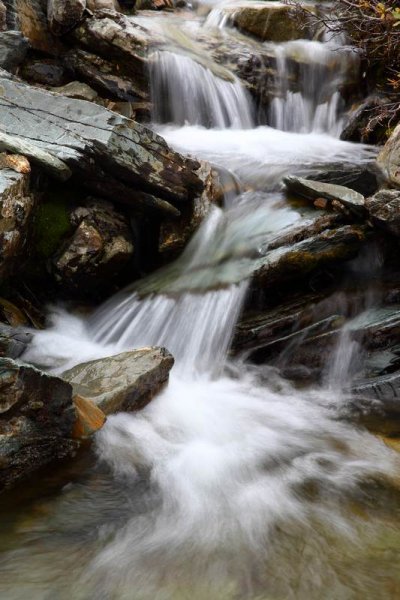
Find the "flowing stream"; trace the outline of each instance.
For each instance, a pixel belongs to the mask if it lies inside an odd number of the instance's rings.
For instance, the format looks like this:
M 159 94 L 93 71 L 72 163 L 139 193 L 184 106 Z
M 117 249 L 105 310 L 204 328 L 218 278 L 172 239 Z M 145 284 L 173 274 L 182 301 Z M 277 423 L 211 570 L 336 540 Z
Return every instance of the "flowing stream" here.
M 224 209 L 213 209 L 176 263 L 149 277 L 143 285 L 154 293 L 142 299 L 129 289 L 119 293 L 86 320 L 55 309 L 51 328 L 37 335 L 26 359 L 59 371 L 79 362 L 145 345 L 165 345 L 177 359 L 168 385 L 141 413 L 113 415 L 96 438 L 96 459 L 61 488 L 50 488 L 42 499 L 9 509 L 0 546 L 4 551 L 0 568 L 0 596 L 6 600 L 207 600 L 310 600 L 385 599 L 400 597 L 400 581 L 398 572 L 400 528 L 390 513 L 398 515 L 399 457 L 376 437 L 337 419 L 337 409 L 345 400 L 340 391 L 348 374 L 339 359 L 347 345 L 345 333 L 333 359 L 326 387 L 297 390 L 272 367 L 257 367 L 228 359 L 229 345 L 247 293 L 249 272 L 246 261 L 236 260 L 300 221 L 302 211 L 286 202 L 278 184 L 285 173 L 309 173 L 333 162 L 357 164 L 370 160 L 372 149 L 338 140 L 342 108 L 338 93 L 338 70 L 323 85 L 317 70 L 296 94 L 286 90 L 287 58 L 295 48 L 326 63 L 331 42 L 291 42 L 276 46 L 279 91 L 266 123 L 258 123 L 252 99 L 236 77 L 224 75 L 217 65 L 208 66 L 208 50 L 199 43 L 196 50 L 175 42 L 154 51 L 151 75 L 154 109 L 152 126 L 179 150 L 209 161 L 233 175 L 240 192 L 226 198 Z M 204 35 L 222 21 L 186 18 L 184 12 L 172 18 L 183 40 L 195 29 Z M 145 17 L 168 31 L 169 21 L 164 16 Z M 234 32 L 222 29 L 218 35 L 236 36 Z

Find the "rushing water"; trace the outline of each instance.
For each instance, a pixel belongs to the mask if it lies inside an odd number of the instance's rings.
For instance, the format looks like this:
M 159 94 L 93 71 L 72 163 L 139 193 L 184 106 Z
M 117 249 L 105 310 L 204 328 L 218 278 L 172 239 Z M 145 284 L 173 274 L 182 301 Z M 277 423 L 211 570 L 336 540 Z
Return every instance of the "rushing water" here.
M 65 486 L 15 510 L 8 504 L 8 520 L 0 544 L 5 550 L 0 570 L 0 594 L 6 600 L 179 600 L 288 599 L 305 600 L 386 599 L 400 597 L 398 570 L 400 531 L 397 524 L 399 458 L 376 437 L 337 420 L 337 410 L 345 400 L 339 392 L 355 349 L 348 346 L 345 331 L 328 371 L 326 388 L 296 390 L 271 367 L 258 368 L 227 360 L 228 346 L 248 288 L 247 274 L 238 285 L 229 284 L 242 261 L 227 260 L 250 254 L 280 231 L 295 225 L 301 217 L 298 210 L 288 205 L 278 190 L 281 178 L 287 172 L 306 172 L 329 162 L 359 163 L 369 159 L 372 150 L 337 140 L 338 119 L 335 81 L 329 81 L 324 89 L 329 95 L 323 119 L 316 103 L 307 105 L 301 92 L 275 107 L 275 127 L 253 127 L 251 102 L 237 80 L 220 79 L 205 64 L 171 49 L 154 52 L 152 71 L 155 127 L 176 147 L 232 171 L 243 189 L 223 210 L 214 208 L 177 262 L 149 278 L 147 285 L 160 291 L 143 299 L 126 289 L 85 320 L 56 309 L 50 329 L 38 334 L 25 359 L 60 370 L 78 362 L 142 345 L 157 344 L 168 347 L 177 359 L 167 388 L 140 413 L 112 415 L 96 439 L 96 460 Z M 291 114 L 295 116 L 294 126 L 286 126 Z M 283 58 L 290 44 L 280 49 Z

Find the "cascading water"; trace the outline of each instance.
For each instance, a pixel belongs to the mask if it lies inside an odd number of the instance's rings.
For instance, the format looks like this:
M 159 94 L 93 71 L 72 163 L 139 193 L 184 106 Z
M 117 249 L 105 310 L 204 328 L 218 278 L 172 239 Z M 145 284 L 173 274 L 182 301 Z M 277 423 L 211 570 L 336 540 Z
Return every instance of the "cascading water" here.
M 361 161 L 369 157 L 369 148 L 347 144 L 326 134 L 333 133 L 335 116 L 319 118 L 313 108 L 297 113 L 296 131 L 322 129 L 322 134 L 299 135 L 263 127 L 251 129 L 251 114 L 246 95 L 237 82 L 224 81 L 192 59 L 164 49 L 154 54 L 152 77 L 157 127 L 163 122 L 174 122 L 162 131 L 173 145 L 232 170 L 246 184 L 257 188 L 238 195 L 227 210 L 214 209 L 177 262 L 144 282 L 154 293 L 144 300 L 128 290 L 117 295 L 86 320 L 58 311 L 51 329 L 37 334 L 26 360 L 62 369 L 74 363 L 141 345 L 158 344 L 167 346 L 177 358 L 168 387 L 139 414 L 114 414 L 97 437 L 98 466 L 76 483 L 65 487 L 61 495 L 40 506 L 40 515 L 19 524 L 24 546 L 8 551 L 0 569 L 0 589 L 7 600 L 51 600 L 185 600 L 286 599 L 307 600 L 362 598 L 380 600 L 383 583 L 369 571 L 371 544 L 382 548 L 386 534 L 399 537 L 399 531 L 383 520 L 376 528 L 357 507 L 365 482 L 393 482 L 399 460 L 379 440 L 338 420 L 335 405 L 339 399 L 332 389 L 296 390 L 272 368 L 260 369 L 228 361 L 228 347 L 246 292 L 247 280 L 232 286 L 229 257 L 247 256 L 282 229 L 295 224 L 300 215 L 284 205 L 280 194 L 270 194 L 284 172 L 300 167 L 307 170 L 314 161 Z M 391 557 L 381 556 L 389 573 Z M 287 120 L 290 106 L 280 110 Z

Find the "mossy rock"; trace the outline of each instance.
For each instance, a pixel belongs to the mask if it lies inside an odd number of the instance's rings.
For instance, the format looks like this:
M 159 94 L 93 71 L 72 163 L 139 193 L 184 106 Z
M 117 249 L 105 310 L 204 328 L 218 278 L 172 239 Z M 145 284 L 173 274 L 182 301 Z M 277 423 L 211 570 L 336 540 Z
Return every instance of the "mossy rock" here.
M 66 235 L 71 232 L 71 226 L 69 213 L 68 202 L 61 194 L 59 197 L 46 199 L 38 208 L 34 228 L 34 235 L 36 254 L 40 257 L 45 259 L 49 258 L 57 251 Z

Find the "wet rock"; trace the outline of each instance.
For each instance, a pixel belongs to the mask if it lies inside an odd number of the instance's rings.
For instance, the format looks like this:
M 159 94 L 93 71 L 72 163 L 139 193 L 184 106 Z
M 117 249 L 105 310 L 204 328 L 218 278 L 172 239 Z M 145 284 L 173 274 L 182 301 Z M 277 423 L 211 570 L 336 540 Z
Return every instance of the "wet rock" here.
M 48 26 L 46 11 L 46 2 L 42 0 L 2 0 L 7 9 L 7 29 L 20 31 L 29 42 L 32 48 L 51 55 L 58 55 L 62 50 L 62 45 L 51 33 Z
M 65 288 L 78 289 L 82 286 L 87 290 L 93 287 L 97 289 L 111 284 L 118 276 L 121 271 L 133 257 L 134 247 L 132 234 L 127 217 L 115 210 L 112 204 L 108 202 L 94 199 L 89 199 L 84 206 L 77 207 L 70 215 L 70 221 L 75 230 L 72 236 L 64 242 L 62 248 L 52 262 L 52 271 L 57 281 Z
M 72 98 L 94 102 L 98 97 L 97 92 L 90 87 L 86 84 L 78 81 L 73 81 L 61 87 L 54 87 L 52 91 L 60 94 L 67 97 Z
M 307 173 L 295 172 L 294 174 L 311 180 L 343 186 L 356 191 L 365 197 L 373 195 L 384 182 L 384 178 L 383 174 L 376 164 L 376 160 L 373 160 L 366 164 L 337 163 L 333 163 L 321 165 L 316 164 L 307 168 Z
M 82 19 L 86 8 L 86 0 L 48 0 L 47 7 L 47 13 L 50 31 L 56 35 L 63 35 L 78 25 Z
M 3 1 L 1 0 L 0 1 L 0 31 L 3 31 L 7 29 L 6 15 L 7 11 L 6 7 Z
M 106 415 L 121 411 L 132 411 L 142 409 L 168 380 L 169 372 L 174 362 L 172 355 L 164 348 L 151 347 L 132 351 L 101 359 L 95 360 L 81 364 L 63 373 L 62 377 L 72 384 L 74 393 L 92 400 Z
M 77 447 L 77 442 L 71 439 L 76 416 L 75 409 L 72 402 L 72 388 L 67 382 L 26 365 L 18 364 L 11 359 L 1 358 L 0 363 L 0 490 L 10 487 L 20 479 L 55 459 L 60 459 L 72 454 Z
M 361 194 L 349 188 L 343 186 L 316 181 L 293 176 L 284 177 L 284 183 L 289 191 L 311 200 L 315 200 L 319 198 L 324 198 L 331 201 L 338 201 L 356 215 L 365 215 L 365 199 Z
M 76 412 L 76 418 L 72 432 L 72 437 L 75 439 L 84 440 L 92 437 L 94 433 L 102 428 L 106 420 L 105 414 L 91 401 L 76 395 L 73 399 Z
M 386 103 L 390 103 L 389 99 L 377 96 L 373 96 L 368 98 L 349 114 L 343 130 L 340 137 L 343 140 L 368 144 L 379 144 L 386 139 L 387 119 L 383 119 L 379 116 L 382 112 L 382 108 Z
M 22 33 L 18 31 L 5 31 L 0 33 L 0 67 L 8 71 L 13 72 L 18 66 L 22 64 L 25 59 L 29 46 L 28 40 L 24 37 Z
M 9 169 L 0 170 L 0 282 L 2 282 L 12 274 L 14 274 L 14 267 L 20 263 L 26 247 L 29 232 L 33 216 L 33 211 L 35 204 L 35 199 L 29 188 L 29 176 Z
M 111 99 L 126 101 L 149 100 L 149 88 L 147 78 L 142 77 L 138 79 L 130 74 L 124 75 L 120 71 L 116 72 L 115 62 L 107 60 L 93 53 L 80 49 L 73 49 L 66 53 L 63 60 L 70 73 L 75 77 L 85 81 L 99 93 Z
M 35 140 L 35 145 L 68 167 L 72 172 L 75 179 L 97 194 L 115 201 L 130 204 L 133 209 L 167 212 L 178 212 L 171 204 L 188 201 L 202 191 L 203 184 L 195 171 L 200 166 L 197 162 L 183 157 L 170 149 L 163 139 L 143 126 L 107 110 L 95 104 L 68 98 L 0 77 L 2 92 L 0 100 L 0 132 L 26 140 Z
M 400 236 L 400 191 L 394 190 L 381 190 L 371 197 L 366 199 L 366 207 L 370 218 L 375 225 L 398 237 Z
M 183 211 L 179 219 L 171 219 L 161 222 L 159 241 L 159 251 L 162 256 L 170 259 L 176 256 L 183 250 L 194 233 L 211 210 L 213 205 L 217 204 L 222 194 L 220 182 L 216 172 L 208 164 L 203 162 L 201 168 L 198 172 L 200 177 L 204 183 L 205 187 L 201 196 L 195 198 Z
M 64 83 L 66 75 L 64 67 L 54 60 L 49 59 L 40 61 L 36 60 L 24 65 L 20 74 L 23 78 L 29 82 L 43 84 L 41 85 L 56 86 L 60 86 Z
M 292 16 L 292 7 L 283 4 L 279 2 L 253 2 L 240 5 L 234 5 L 231 10 L 231 19 L 235 26 L 244 32 L 252 35 L 264 41 L 282 42 L 309 37 L 312 31 L 305 31 L 299 27 L 298 23 Z M 229 11 L 229 8 L 224 7 L 224 11 Z
M 378 163 L 390 184 L 396 188 L 400 188 L 400 123 L 395 129 L 378 156 Z
M 0 323 L 0 357 L 8 357 L 14 359 L 19 358 L 26 350 L 32 338 L 32 334 L 16 328 Z

